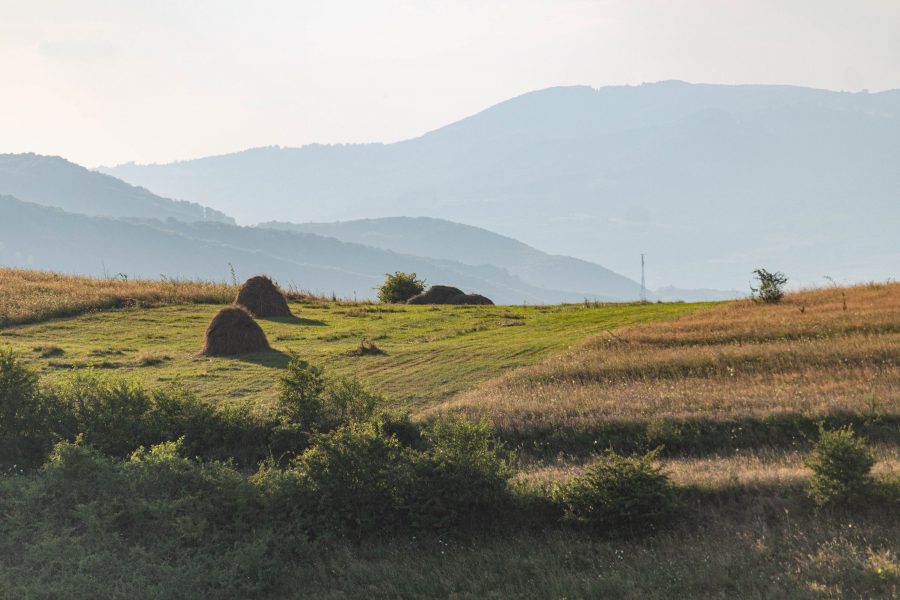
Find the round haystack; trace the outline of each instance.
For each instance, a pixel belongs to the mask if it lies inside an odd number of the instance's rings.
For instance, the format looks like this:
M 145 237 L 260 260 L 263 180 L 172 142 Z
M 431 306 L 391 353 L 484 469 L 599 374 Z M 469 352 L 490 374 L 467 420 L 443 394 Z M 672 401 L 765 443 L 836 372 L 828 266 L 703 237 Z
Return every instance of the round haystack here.
M 407 304 L 448 304 L 451 299 L 464 294 L 464 292 L 456 287 L 440 285 L 434 285 L 424 292 L 413 297 L 407 300 Z
M 247 280 L 241 287 L 235 301 L 235 305 L 243 307 L 252 315 L 259 318 L 272 317 L 288 317 L 292 315 L 284 296 L 268 276 L 256 276 Z
M 211 321 L 206 331 L 204 347 L 199 354 L 207 356 L 233 356 L 267 351 L 271 350 L 264 332 L 247 311 L 240 307 L 229 307 L 221 310 Z
M 482 295 L 473 293 L 471 294 L 461 294 L 451 299 L 447 304 L 460 305 L 494 305 L 493 301 Z

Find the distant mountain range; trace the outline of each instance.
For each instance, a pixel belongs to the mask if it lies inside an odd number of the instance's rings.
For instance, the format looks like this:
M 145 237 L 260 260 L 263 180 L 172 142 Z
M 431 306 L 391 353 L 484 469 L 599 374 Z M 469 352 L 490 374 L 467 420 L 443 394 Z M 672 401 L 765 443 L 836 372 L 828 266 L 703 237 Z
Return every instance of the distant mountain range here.
M 68 211 L 91 216 L 120 217 L 138 217 L 162 219 L 173 218 L 185 221 L 213 221 L 234 223 L 233 219 L 220 212 L 191 202 L 174 200 L 160 197 L 143 188 L 133 186 L 113 177 L 92 171 L 61 158 L 31 154 L 0 154 L 0 194 L 7 194 L 32 203 L 61 208 Z
M 432 283 L 443 283 L 482 293 L 502 304 L 579 302 L 588 297 L 601 300 L 629 299 L 613 295 L 579 294 L 532 285 L 498 266 L 486 264 L 477 266 L 446 260 L 407 255 L 314 234 L 237 226 L 225 223 L 119 219 L 81 215 L 0 195 L 0 265 L 107 276 L 194 278 L 229 280 L 232 267 L 240 280 L 262 272 L 271 275 L 285 287 L 348 298 L 372 298 L 385 273 L 397 270 L 414 271 Z
M 266 148 L 163 165 L 124 165 L 100 170 L 168 196 L 198 201 L 233 215 L 240 223 L 332 221 L 405 215 L 441 218 L 483 227 L 550 252 L 592 260 L 620 273 L 639 274 L 639 253 L 647 253 L 649 283 L 655 286 L 746 289 L 751 270 L 760 266 L 786 272 L 796 285 L 820 281 L 824 275 L 855 281 L 895 277 L 900 259 L 900 168 L 900 91 L 852 94 L 785 86 L 726 86 L 663 82 L 634 87 L 554 88 L 526 94 L 418 138 L 392 144 L 376 144 Z
M 298 232 L 311 233 L 410 255 L 457 262 L 472 266 L 491 265 L 504 269 L 513 275 L 535 286 L 572 293 L 582 297 L 597 296 L 592 290 L 601 290 L 607 298 L 640 298 L 640 287 L 638 283 L 593 263 L 564 256 L 549 255 L 516 240 L 482 229 L 438 219 L 400 217 L 329 223 L 310 223 L 298 224 L 274 222 L 260 224 L 259 228 L 272 228 Z

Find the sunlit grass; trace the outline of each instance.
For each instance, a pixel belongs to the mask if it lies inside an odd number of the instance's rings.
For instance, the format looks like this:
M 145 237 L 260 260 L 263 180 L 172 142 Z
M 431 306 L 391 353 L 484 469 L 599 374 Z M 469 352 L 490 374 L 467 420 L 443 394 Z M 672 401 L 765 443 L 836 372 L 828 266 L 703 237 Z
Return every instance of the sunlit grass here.
M 454 413 L 473 418 L 487 417 L 503 430 L 526 431 L 534 427 L 588 429 L 612 421 L 645 423 L 663 418 L 738 419 L 765 419 L 785 413 L 812 417 L 848 412 L 871 416 L 900 415 L 900 283 L 802 292 L 788 296 L 783 304 L 773 306 L 744 301 L 729 303 L 671 320 L 632 327 L 603 334 L 560 356 L 512 372 L 427 411 L 426 415 Z

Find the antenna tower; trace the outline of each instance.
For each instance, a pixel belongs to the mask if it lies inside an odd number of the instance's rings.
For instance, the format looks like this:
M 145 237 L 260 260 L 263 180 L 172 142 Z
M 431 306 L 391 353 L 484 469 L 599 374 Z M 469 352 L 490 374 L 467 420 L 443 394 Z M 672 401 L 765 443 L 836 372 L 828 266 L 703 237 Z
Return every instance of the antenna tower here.
M 646 302 L 647 298 L 646 297 L 645 272 L 645 256 L 642 252 L 641 257 L 641 295 L 640 297 L 642 302 Z

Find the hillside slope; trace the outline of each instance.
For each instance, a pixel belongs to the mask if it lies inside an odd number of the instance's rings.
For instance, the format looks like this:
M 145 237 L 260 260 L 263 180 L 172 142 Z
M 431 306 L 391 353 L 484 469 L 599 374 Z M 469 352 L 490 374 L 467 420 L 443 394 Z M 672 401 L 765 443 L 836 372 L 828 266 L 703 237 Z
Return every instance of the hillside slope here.
M 59 157 L 44 156 L 33 154 L 0 154 L 0 195 L 6 194 L 34 203 L 61 208 L 68 211 L 93 216 L 120 217 L 140 217 L 162 219 L 173 218 L 185 221 L 205 221 L 234 222 L 231 218 L 220 212 L 192 202 L 174 200 L 160 197 L 143 188 L 133 186 L 113 177 L 92 171 Z
M 224 223 L 110 219 L 80 215 L 0 196 L 0 265 L 52 270 L 78 274 L 111 275 L 122 273 L 132 277 L 154 278 L 161 276 L 222 281 L 229 278 L 232 266 L 240 279 L 266 272 L 288 287 L 345 297 L 372 298 L 385 273 L 397 270 L 414 271 L 432 283 L 444 283 L 483 293 L 500 303 L 542 303 L 583 300 L 583 296 L 532 286 L 497 267 L 469 265 L 405 255 L 316 235 L 233 226 Z
M 293 223 L 271 222 L 260 224 L 260 227 L 312 233 L 402 253 L 454 261 L 474 266 L 488 264 L 500 267 L 536 286 L 566 291 L 589 296 L 616 297 L 625 300 L 637 300 L 640 296 L 639 284 L 599 265 L 570 257 L 550 255 L 518 241 L 483 229 L 439 219 L 427 218 L 394 217 L 327 223 Z
M 850 94 L 785 86 L 724 86 L 663 82 L 634 87 L 554 88 L 526 94 L 418 138 L 387 145 L 382 144 L 260 148 L 233 154 L 163 165 L 123 165 L 103 171 L 163 193 L 210 203 L 248 224 L 264 221 L 329 221 L 404 215 L 443 218 L 487 228 L 546 250 L 597 262 L 617 272 L 633 272 L 637 254 L 648 254 L 648 285 L 745 289 L 751 270 L 760 266 L 779 267 L 798 283 L 819 282 L 824 274 L 854 281 L 892 277 L 900 254 L 900 242 L 893 233 L 900 225 L 895 205 L 900 186 L 900 92 Z

